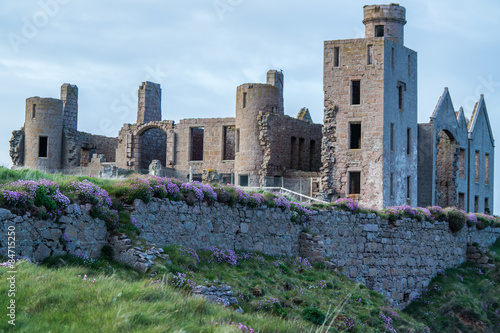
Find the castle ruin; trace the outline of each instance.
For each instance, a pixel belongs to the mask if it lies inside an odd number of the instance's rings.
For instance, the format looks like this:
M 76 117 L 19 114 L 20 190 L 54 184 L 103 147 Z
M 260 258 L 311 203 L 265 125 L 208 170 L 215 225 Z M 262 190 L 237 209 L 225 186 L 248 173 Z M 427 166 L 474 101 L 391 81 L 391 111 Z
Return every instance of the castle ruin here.
M 15 168 L 33 168 L 51 172 L 118 173 L 121 169 L 147 173 L 152 162 L 155 170 L 163 170 L 166 176 L 210 182 L 230 183 L 244 187 L 282 186 L 287 178 L 295 191 L 302 178 L 313 180 L 306 191 L 330 200 L 345 197 L 352 198 L 364 206 L 377 208 L 400 205 L 423 206 L 455 206 L 467 211 L 493 213 L 494 141 L 483 96 L 477 103 L 470 120 L 466 119 L 462 108 L 455 112 L 448 89 L 442 95 L 428 123 L 417 124 L 417 53 L 404 45 L 405 8 L 397 4 L 364 6 L 365 38 L 327 41 L 324 47 L 324 87 L 325 97 L 324 124 L 315 124 L 304 107 L 295 118 L 285 115 L 283 99 L 284 77 L 282 71 L 270 70 L 267 74 L 267 82 L 242 84 L 237 88 L 235 117 L 226 118 L 183 119 L 178 122 L 162 120 L 160 84 L 144 81 L 139 88 L 137 120 L 135 124 L 124 124 L 115 139 L 77 131 L 78 87 L 67 84 L 61 86 L 61 99 L 33 97 L 26 100 L 25 126 L 12 134 L 10 153 Z

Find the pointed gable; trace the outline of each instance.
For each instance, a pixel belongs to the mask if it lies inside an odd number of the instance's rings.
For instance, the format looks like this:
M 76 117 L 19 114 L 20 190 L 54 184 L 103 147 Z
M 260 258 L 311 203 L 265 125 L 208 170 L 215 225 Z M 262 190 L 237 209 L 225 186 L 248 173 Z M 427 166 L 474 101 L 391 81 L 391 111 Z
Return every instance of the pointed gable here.
M 476 131 L 481 131 L 482 127 L 481 124 L 484 124 L 484 126 L 487 129 L 492 146 L 494 146 L 494 139 L 485 102 L 484 99 L 484 95 L 481 95 L 480 100 L 476 104 L 473 111 L 470 121 L 468 125 L 469 134 L 469 138 L 472 138 L 478 132 Z
M 468 122 L 465 116 L 465 114 L 462 106 L 459 110 L 456 114 L 457 114 L 457 121 L 459 128 L 468 130 Z
M 297 119 L 305 121 L 312 123 L 313 123 L 312 119 L 310 115 L 309 109 L 304 107 L 299 112 L 296 118 Z
M 445 88 L 443 93 L 439 100 L 433 113 L 431 117 L 431 121 L 442 124 L 446 127 L 450 126 L 453 128 L 457 128 L 458 126 L 457 120 L 457 116 L 454 109 L 453 104 L 448 88 Z

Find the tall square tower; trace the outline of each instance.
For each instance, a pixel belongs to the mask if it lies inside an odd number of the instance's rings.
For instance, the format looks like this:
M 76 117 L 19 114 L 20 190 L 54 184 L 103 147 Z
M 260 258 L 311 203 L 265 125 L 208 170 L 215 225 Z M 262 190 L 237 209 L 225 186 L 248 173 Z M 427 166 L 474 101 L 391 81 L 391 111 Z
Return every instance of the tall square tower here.
M 344 40 L 326 41 L 324 48 L 324 81 L 325 103 L 322 158 L 324 178 L 323 186 L 330 199 L 350 197 L 367 207 L 377 208 L 408 204 L 416 207 L 417 198 L 417 54 L 403 45 L 404 40 L 405 8 L 397 4 L 364 6 L 365 38 Z

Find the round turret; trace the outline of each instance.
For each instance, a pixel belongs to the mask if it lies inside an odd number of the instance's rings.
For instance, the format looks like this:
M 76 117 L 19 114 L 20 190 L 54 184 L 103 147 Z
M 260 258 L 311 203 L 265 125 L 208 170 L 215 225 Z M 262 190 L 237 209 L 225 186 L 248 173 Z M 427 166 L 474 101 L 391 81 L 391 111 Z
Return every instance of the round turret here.
M 63 101 L 58 99 L 48 98 L 33 97 L 26 99 L 25 124 L 25 167 L 35 169 L 51 171 L 59 170 L 61 167 L 61 151 L 62 139 L 63 117 Z
M 261 167 L 263 159 L 263 152 L 260 144 L 258 116 L 260 112 L 268 113 L 279 112 L 279 109 L 282 104 L 281 98 L 281 92 L 278 87 L 268 84 L 243 84 L 237 88 L 236 107 L 236 114 L 235 121 L 236 127 L 237 145 L 235 163 L 235 170 L 237 177 L 236 184 L 244 185 L 248 179 L 248 186 L 259 186 L 259 171 Z
M 392 3 L 388 5 L 376 5 L 364 6 L 364 18 L 363 22 L 365 25 L 365 38 L 382 37 L 386 37 L 397 43 L 404 45 L 404 26 L 406 23 L 406 9 L 398 4 Z

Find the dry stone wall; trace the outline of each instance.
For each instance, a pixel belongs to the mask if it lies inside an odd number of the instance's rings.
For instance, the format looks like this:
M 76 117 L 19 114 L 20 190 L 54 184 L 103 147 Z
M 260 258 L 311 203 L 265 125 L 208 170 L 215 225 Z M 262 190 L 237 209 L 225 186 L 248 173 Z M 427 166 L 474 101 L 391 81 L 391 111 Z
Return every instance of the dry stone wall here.
M 269 255 L 306 257 L 314 261 L 323 261 L 329 268 L 337 268 L 353 280 L 363 283 L 387 296 L 394 306 L 401 308 L 426 287 L 432 278 L 441 270 L 459 265 L 468 259 L 467 245 L 476 242 L 484 246 L 491 246 L 500 235 L 500 229 L 487 229 L 479 231 L 475 228 L 465 228 L 457 233 L 451 233 L 447 222 L 432 223 L 408 219 L 404 219 L 393 222 L 381 219 L 375 214 L 356 214 L 334 211 L 316 212 L 308 223 L 299 225 L 290 222 L 290 215 L 278 209 L 252 209 L 240 206 L 228 207 L 218 203 L 212 206 L 202 205 L 189 206 L 184 202 L 171 202 L 167 200 L 155 200 L 147 205 L 136 199 L 134 217 L 137 221 L 143 237 L 156 245 L 176 244 L 201 249 L 213 246 L 237 250 L 259 251 Z
M 104 221 L 90 217 L 86 210 L 87 206 L 70 205 L 66 210 L 63 216 L 60 217 L 57 222 L 53 220 L 41 220 L 33 217 L 28 214 L 22 216 L 13 214 L 11 211 L 0 208 L 0 230 L 3 235 L 7 235 L 8 228 L 14 226 L 15 228 L 15 249 L 17 257 L 27 257 L 38 262 L 50 256 L 64 255 L 69 253 L 79 255 L 84 255 L 90 258 L 95 258 L 99 256 L 103 246 L 107 244 L 107 229 Z M 0 237 L 0 255 L 7 256 L 7 237 Z

